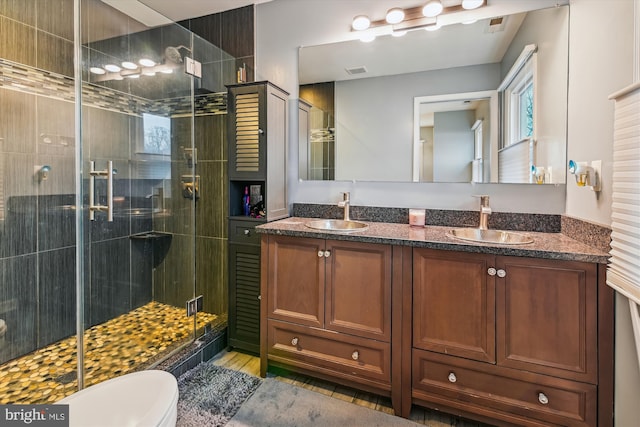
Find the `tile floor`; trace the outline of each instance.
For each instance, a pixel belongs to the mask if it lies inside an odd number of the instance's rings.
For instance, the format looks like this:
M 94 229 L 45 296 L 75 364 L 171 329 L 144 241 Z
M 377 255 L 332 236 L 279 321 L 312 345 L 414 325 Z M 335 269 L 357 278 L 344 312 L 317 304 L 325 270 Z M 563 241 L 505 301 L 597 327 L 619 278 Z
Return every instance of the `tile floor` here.
M 273 371 L 277 379 L 298 386 L 365 407 L 388 413 L 393 414 L 390 398 L 360 391 L 325 381 L 315 379 L 302 375 L 280 371 Z M 414 405 L 411 412 L 410 419 L 420 424 L 432 427 L 492 427 L 485 424 L 463 419 L 447 414 L 418 407 Z M 254 356 L 234 351 L 223 351 L 212 359 L 212 363 L 242 372 L 259 377 L 260 365 L 260 358 Z
M 174 349 L 193 339 L 194 317 L 185 317 L 185 309 L 155 302 L 151 302 L 137 309 L 89 329 L 85 334 L 85 385 L 88 386 L 130 372 L 147 368 Z M 73 336 L 6 363 L 0 367 L 0 404 L 34 404 L 55 402 L 77 391 L 76 371 L 77 367 L 76 352 L 76 337 Z M 201 312 L 198 315 L 198 331 L 215 320 L 217 316 Z

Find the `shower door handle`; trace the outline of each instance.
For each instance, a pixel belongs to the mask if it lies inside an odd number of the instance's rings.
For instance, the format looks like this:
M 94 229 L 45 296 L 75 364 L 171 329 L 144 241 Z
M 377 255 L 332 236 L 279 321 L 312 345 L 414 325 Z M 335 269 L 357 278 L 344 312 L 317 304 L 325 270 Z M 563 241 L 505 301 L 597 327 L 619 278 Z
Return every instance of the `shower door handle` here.
M 107 170 L 95 170 L 95 161 L 90 161 L 89 193 L 89 219 L 93 221 L 95 218 L 95 211 L 106 211 L 107 215 L 107 222 L 113 222 L 113 161 L 109 160 L 107 163 Z M 95 177 L 106 177 L 107 181 L 107 206 L 95 204 Z

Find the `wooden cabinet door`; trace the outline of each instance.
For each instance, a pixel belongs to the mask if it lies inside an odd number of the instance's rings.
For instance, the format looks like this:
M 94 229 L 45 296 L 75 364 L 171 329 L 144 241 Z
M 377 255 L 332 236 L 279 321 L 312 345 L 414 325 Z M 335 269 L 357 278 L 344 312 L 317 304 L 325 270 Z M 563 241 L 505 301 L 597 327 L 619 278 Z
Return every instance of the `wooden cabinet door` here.
M 267 272 L 268 300 L 268 317 L 310 326 L 323 327 L 324 321 L 324 304 L 325 261 L 324 240 L 308 238 L 277 236 L 270 236 L 268 243 L 268 259 L 269 267 Z
M 493 267 L 494 255 L 489 255 L 415 248 L 413 252 L 413 347 L 481 361 L 495 363 L 495 277 L 488 274 L 488 268 Z
M 499 365 L 592 383 L 597 383 L 597 264 L 551 260 L 509 257 L 497 257 L 496 268 L 505 272 L 505 277 L 496 279 L 497 293 L 497 357 Z
M 391 335 L 391 246 L 378 244 L 328 240 L 325 248 L 329 255 L 326 259 L 326 290 L 327 296 L 326 317 L 326 329 L 374 339 L 389 342 Z

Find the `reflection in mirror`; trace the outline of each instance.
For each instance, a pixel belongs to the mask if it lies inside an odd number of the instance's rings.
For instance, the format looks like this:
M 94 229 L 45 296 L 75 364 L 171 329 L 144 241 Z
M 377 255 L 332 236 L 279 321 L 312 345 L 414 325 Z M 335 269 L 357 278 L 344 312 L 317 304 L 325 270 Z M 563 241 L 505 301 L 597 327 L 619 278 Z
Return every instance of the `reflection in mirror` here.
M 325 113 L 322 120 L 309 120 L 308 145 L 300 148 L 300 178 L 400 182 L 565 183 L 566 150 L 569 5 L 481 19 L 470 25 L 456 24 L 448 25 L 435 32 L 413 31 L 400 38 L 383 36 L 370 43 L 351 41 L 299 48 L 300 98 L 309 104 L 310 111 L 317 109 Z M 434 96 L 445 96 L 445 100 L 476 92 L 496 92 L 484 98 L 498 97 L 490 114 L 465 113 L 466 134 L 442 150 L 428 146 L 429 135 L 420 136 L 420 112 L 413 109 L 416 104 L 438 101 Z M 528 57 L 534 62 L 519 64 L 526 46 L 534 46 Z M 383 69 L 385 62 L 396 67 L 392 74 L 387 74 Z M 313 164 L 311 154 L 320 152 L 322 161 Z M 312 135 L 331 135 L 330 142 L 312 137 Z M 310 148 L 312 139 L 325 151 Z M 515 173 L 508 166 L 514 162 L 519 162 Z M 403 71 L 397 69 L 400 64 L 410 67 Z M 402 45 L 417 42 L 406 49 Z M 446 115 L 438 114 L 440 121 Z
M 491 177 L 491 170 L 495 173 L 497 169 L 490 166 L 495 163 L 498 150 L 498 138 L 497 125 L 497 91 L 491 91 L 423 97 L 415 97 L 414 102 L 414 155 L 413 182 L 470 182 L 479 183 L 496 182 L 497 177 Z

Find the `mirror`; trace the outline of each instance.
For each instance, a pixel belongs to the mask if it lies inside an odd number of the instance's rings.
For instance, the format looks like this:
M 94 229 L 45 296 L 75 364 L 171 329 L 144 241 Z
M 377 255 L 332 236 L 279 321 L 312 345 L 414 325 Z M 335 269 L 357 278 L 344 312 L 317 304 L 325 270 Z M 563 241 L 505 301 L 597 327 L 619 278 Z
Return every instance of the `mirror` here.
M 411 31 L 403 37 L 381 36 L 369 44 L 357 40 L 299 48 L 300 120 L 299 174 L 301 179 L 406 182 L 564 183 L 566 172 L 568 47 L 569 5 L 489 17 L 470 24 L 449 24 L 434 32 Z M 463 106 L 452 110 L 454 101 Z M 434 124 L 424 121 L 429 114 Z

